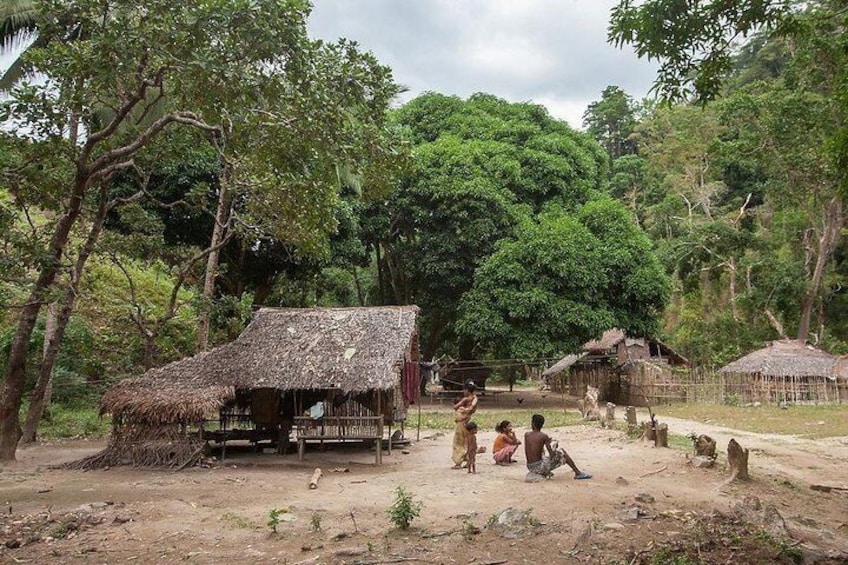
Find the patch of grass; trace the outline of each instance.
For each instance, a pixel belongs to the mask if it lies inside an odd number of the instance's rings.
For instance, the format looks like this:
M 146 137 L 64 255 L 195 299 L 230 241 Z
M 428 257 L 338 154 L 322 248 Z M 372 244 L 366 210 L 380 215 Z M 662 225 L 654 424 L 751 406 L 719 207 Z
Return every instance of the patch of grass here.
M 749 406 L 705 405 L 678 404 L 655 408 L 661 421 L 663 415 L 701 421 L 709 420 L 711 424 L 752 432 L 792 435 L 813 439 L 832 437 L 848 436 L 848 405 L 791 406 L 784 410 L 775 405 Z
M 226 512 L 221 516 L 221 520 L 238 528 L 243 529 L 255 530 L 260 529 L 260 526 L 248 518 L 231 512 Z
M 672 434 L 668 434 L 668 444 L 669 448 L 678 449 L 682 450 L 689 451 L 693 450 L 693 442 L 689 437 L 682 435 Z
M 42 439 L 56 439 L 86 437 L 105 437 L 111 432 L 111 417 L 100 417 L 98 408 L 94 406 L 81 407 L 77 406 L 66 406 L 59 404 L 51 405 L 49 417 L 42 421 L 38 429 L 38 437 Z
M 523 410 L 503 410 L 486 408 L 475 413 L 472 418 L 482 430 L 494 430 L 495 425 L 504 420 L 509 420 L 515 428 L 530 428 L 531 417 L 535 412 L 545 415 L 545 428 L 554 428 L 580 424 L 584 422 L 576 411 L 565 413 L 560 409 L 556 410 L 527 409 Z M 454 415 L 453 411 L 422 411 L 422 427 L 427 429 L 446 430 L 452 430 L 455 426 Z

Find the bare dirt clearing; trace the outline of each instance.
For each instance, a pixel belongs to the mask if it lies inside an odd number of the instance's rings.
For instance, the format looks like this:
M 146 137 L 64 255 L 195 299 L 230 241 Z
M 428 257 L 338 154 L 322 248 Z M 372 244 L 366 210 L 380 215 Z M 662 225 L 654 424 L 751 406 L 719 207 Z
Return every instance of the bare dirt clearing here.
M 580 466 L 595 475 L 591 481 L 574 481 L 565 469 L 543 484 L 526 484 L 523 465 L 494 466 L 488 453 L 478 458 L 479 475 L 449 470 L 450 432 L 422 430 L 421 440 L 384 458 L 384 466 L 374 467 L 372 453 L 360 447 L 307 452 L 306 462 L 298 463 L 296 457 L 235 453 L 223 466 L 171 472 L 119 468 L 86 472 L 49 469 L 53 465 L 94 453 L 104 442 L 66 442 L 19 451 L 19 462 L 0 471 L 0 562 L 69 563 L 84 561 L 103 563 L 221 562 L 342 563 L 372 564 L 411 561 L 442 563 L 536 563 L 541 561 L 651 563 L 660 557 L 689 556 L 694 562 L 717 563 L 742 557 L 749 562 L 790 562 L 808 547 L 807 556 L 826 563 L 844 563 L 848 552 L 848 495 L 810 491 L 807 481 L 848 484 L 845 462 L 848 438 L 798 442 L 777 437 L 715 429 L 699 423 L 664 418 L 675 433 L 713 433 L 723 452 L 729 435 L 751 449 L 751 482 L 718 488 L 726 478 L 723 455 L 714 469 L 691 468 L 685 452 L 675 449 L 656 449 L 616 431 L 583 424 L 548 431 L 562 441 Z M 394 530 L 386 513 L 400 485 L 424 503 L 421 515 L 405 533 Z M 508 506 L 531 513 L 506 528 L 486 526 Z M 267 525 L 271 508 L 286 509 L 275 535 Z M 326 473 L 314 491 L 307 486 L 315 466 Z M 483 431 L 479 442 L 490 447 L 495 433 Z M 496 405 L 482 404 L 482 410 L 496 409 Z

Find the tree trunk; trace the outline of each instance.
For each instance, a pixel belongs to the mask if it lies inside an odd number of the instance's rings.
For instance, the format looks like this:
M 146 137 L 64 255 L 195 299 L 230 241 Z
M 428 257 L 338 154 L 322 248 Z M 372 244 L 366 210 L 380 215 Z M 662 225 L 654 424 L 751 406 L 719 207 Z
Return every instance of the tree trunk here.
M 844 222 L 841 198 L 837 196 L 832 199 L 825 208 L 822 219 L 823 225 L 822 233 L 818 239 L 818 245 L 816 263 L 807 290 L 801 300 L 801 312 L 797 339 L 806 340 L 809 334 L 812 312 L 820 293 L 825 272 L 839 239 Z
M 694 440 L 694 451 L 696 456 L 704 456 L 712 458 L 715 458 L 716 454 L 716 442 L 711 437 L 702 434 Z
M 51 354 L 51 349 L 59 349 L 53 345 L 57 342 L 56 338 L 58 317 L 59 316 L 57 303 L 53 302 L 47 308 L 46 312 L 42 359 L 42 363 L 38 379 L 31 395 L 29 408 L 24 426 L 21 440 L 22 444 L 30 444 L 35 442 L 37 438 L 36 434 L 37 428 L 50 401 L 48 390 L 52 391 L 52 373 L 54 355 Z
M 628 431 L 632 432 L 636 427 L 638 422 L 637 421 L 636 409 L 632 406 L 627 406 L 625 412 L 625 418 L 627 422 L 628 426 Z
M 111 209 L 108 203 L 108 182 L 104 181 L 100 191 L 100 200 L 96 216 L 89 230 L 89 234 L 79 251 L 70 279 L 70 284 L 61 302 L 61 306 L 57 313 L 56 303 L 51 304 L 48 309 L 44 340 L 44 352 L 37 382 L 31 396 L 30 406 L 24 428 L 22 440 L 25 444 L 35 442 L 37 437 L 37 428 L 43 416 L 45 408 L 49 405 L 52 394 L 52 377 L 54 365 L 70 318 L 77 298 L 81 279 L 87 261 L 93 251 L 102 231 L 106 216 Z
M 219 251 L 218 246 L 223 239 L 226 226 L 229 216 L 229 196 L 227 188 L 229 174 L 226 167 L 220 178 L 219 197 L 216 212 L 215 221 L 210 246 L 211 251 L 208 256 L 200 308 L 198 313 L 197 350 L 204 351 L 208 349 L 209 345 L 211 306 L 218 267 Z
M 749 449 L 743 449 L 739 443 L 735 439 L 731 439 L 728 444 L 727 453 L 728 461 L 731 472 L 730 480 L 746 480 L 749 478 L 748 469 L 748 463 Z
M 58 221 L 51 238 L 49 260 L 44 264 L 26 302 L 22 308 L 16 332 L 11 343 L 0 401 L 0 461 L 15 461 L 15 452 L 22 433 L 20 425 L 19 414 L 24 391 L 27 352 L 30 339 L 46 294 L 54 282 L 59 270 L 61 258 L 68 241 L 70 232 L 79 216 L 84 195 L 90 180 L 78 173 L 73 190 L 67 204 L 65 213 Z
M 668 448 L 668 424 L 658 424 L 656 428 L 655 435 L 655 447 L 659 447 Z

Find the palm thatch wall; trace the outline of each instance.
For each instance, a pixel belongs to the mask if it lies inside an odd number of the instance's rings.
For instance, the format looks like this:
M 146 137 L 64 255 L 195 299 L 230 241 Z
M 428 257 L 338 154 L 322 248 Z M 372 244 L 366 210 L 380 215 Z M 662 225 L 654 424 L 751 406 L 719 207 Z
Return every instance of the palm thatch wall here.
M 835 373 L 837 358 L 800 340 L 781 340 L 771 342 L 764 347 L 740 358 L 721 368 L 718 373 L 725 375 L 746 376 L 748 381 L 743 400 L 750 401 L 778 402 L 782 401 L 823 403 L 840 401 Z
M 417 360 L 417 306 L 393 306 L 365 308 L 260 309 L 243 333 L 234 341 L 211 350 L 149 371 L 140 377 L 123 381 L 106 392 L 100 403 L 101 414 L 111 414 L 114 422 L 110 448 L 121 451 L 117 456 L 126 459 L 127 448 L 120 450 L 115 442 L 136 445 L 140 442 L 161 441 L 172 445 L 176 434 L 192 442 L 189 427 L 199 425 L 226 405 L 236 400 L 237 391 L 275 390 L 284 393 L 288 391 L 329 391 L 357 396 L 376 392 L 389 398 L 399 389 L 400 370 L 404 361 Z M 182 457 L 195 453 L 193 444 L 180 452 Z M 127 461 L 135 465 L 144 465 L 145 456 L 138 461 Z M 114 453 L 106 464 L 117 464 Z M 154 464 L 160 465 L 162 457 L 156 456 Z M 180 457 L 170 457 L 169 461 L 177 462 Z

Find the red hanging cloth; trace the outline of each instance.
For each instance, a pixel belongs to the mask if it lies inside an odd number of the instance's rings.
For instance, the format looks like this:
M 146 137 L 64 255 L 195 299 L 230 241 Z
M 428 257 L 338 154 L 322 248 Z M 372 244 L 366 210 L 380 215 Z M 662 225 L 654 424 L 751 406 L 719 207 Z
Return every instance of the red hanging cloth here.
M 415 404 L 419 401 L 420 387 L 420 370 L 418 362 L 408 361 L 404 363 L 402 378 L 402 390 L 404 401 L 406 405 Z

